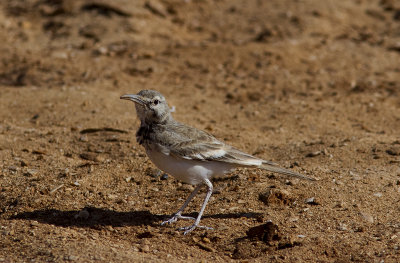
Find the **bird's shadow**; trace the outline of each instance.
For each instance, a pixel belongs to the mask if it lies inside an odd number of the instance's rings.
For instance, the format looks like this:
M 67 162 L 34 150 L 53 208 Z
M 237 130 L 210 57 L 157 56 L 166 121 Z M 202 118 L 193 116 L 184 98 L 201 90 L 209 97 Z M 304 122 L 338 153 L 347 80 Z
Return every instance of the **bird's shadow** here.
M 128 226 L 159 225 L 164 220 L 168 219 L 171 215 L 157 215 L 145 210 L 139 211 L 133 211 L 127 212 L 115 211 L 101 208 L 91 207 L 85 207 L 84 209 L 80 210 L 63 211 L 55 209 L 47 209 L 37 210 L 30 212 L 22 212 L 8 218 L 12 220 L 18 219 L 23 220 L 34 220 L 45 224 L 49 224 L 57 226 L 67 227 L 98 228 L 106 226 L 119 227 Z M 212 218 L 221 219 L 247 217 L 250 218 L 257 218 L 262 214 L 256 213 L 238 213 L 227 213 L 203 216 L 203 218 Z M 197 213 L 184 214 L 188 216 L 196 217 Z

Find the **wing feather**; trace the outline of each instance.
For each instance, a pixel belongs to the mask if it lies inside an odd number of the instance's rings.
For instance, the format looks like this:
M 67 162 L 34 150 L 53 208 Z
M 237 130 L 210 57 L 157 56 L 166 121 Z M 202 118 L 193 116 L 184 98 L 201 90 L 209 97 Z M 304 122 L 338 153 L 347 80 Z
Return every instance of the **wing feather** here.
M 175 122 L 167 127 L 164 127 L 162 132 L 153 133 L 153 136 L 159 136 L 152 138 L 160 147 L 163 152 L 170 155 L 189 160 L 204 161 L 216 161 L 233 164 L 239 167 L 255 167 L 282 174 L 310 180 L 314 180 L 314 179 L 280 167 L 275 163 L 258 158 L 243 152 L 220 141 L 210 134 L 201 130 Z

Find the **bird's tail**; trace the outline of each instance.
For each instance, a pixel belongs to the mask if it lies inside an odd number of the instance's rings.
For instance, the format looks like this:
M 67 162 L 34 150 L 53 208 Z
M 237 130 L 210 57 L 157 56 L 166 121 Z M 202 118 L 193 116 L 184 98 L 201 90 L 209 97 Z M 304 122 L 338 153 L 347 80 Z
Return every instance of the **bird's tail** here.
M 277 173 L 298 178 L 312 181 L 316 181 L 316 179 L 309 177 L 303 175 L 292 171 L 287 169 L 282 168 L 277 166 L 276 167 L 274 163 L 263 162 L 259 168 L 269 171 Z

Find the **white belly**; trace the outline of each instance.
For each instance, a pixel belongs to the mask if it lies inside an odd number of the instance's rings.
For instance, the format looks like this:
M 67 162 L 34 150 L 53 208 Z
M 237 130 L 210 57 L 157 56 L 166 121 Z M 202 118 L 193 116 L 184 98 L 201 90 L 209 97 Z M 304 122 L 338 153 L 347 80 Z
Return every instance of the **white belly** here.
M 197 161 L 174 157 L 155 150 L 146 150 L 146 152 L 151 161 L 160 169 L 169 174 L 173 176 L 177 179 L 187 183 L 195 185 L 201 183 L 206 179 L 210 179 L 216 176 L 220 176 L 230 171 L 235 168 L 235 165 L 221 162 L 217 162 Z

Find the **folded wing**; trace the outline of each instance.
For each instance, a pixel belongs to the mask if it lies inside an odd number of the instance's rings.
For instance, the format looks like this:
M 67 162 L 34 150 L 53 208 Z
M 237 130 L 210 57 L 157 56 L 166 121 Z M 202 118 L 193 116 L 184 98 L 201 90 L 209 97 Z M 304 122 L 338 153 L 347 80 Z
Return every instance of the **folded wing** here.
M 255 167 L 274 172 L 303 179 L 312 180 L 316 180 L 290 170 L 279 167 L 278 164 L 258 158 L 225 144 L 206 132 L 187 126 L 175 126 L 174 129 L 167 129 L 173 133 L 168 136 L 170 140 L 163 139 L 159 141 L 168 144 L 163 146 L 165 153 L 181 158 L 199 161 L 217 161 L 226 163 L 230 163 L 238 167 Z M 186 134 L 189 136 L 183 137 L 181 134 Z M 173 130 L 179 130 L 175 132 L 175 134 Z M 178 138 L 177 134 L 181 135 Z M 186 129 L 183 131 L 180 129 Z

